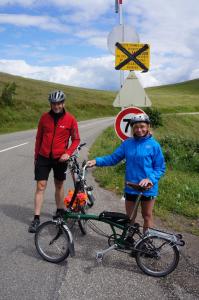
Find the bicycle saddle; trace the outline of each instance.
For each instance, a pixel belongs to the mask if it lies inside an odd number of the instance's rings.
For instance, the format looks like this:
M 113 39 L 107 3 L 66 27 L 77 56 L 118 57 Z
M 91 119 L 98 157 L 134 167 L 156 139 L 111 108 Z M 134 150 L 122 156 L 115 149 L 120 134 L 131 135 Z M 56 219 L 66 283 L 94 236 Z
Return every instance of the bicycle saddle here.
M 128 186 L 139 191 L 144 191 L 149 189 L 153 186 L 152 185 L 150 182 L 147 186 L 141 186 L 138 184 L 132 182 L 128 182 L 127 180 L 126 185 Z

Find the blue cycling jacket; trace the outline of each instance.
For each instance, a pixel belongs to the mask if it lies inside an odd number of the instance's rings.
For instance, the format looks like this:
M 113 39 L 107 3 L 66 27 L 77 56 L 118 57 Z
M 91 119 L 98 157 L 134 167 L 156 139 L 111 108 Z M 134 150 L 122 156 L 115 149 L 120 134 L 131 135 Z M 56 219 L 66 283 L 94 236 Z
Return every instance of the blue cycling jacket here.
M 112 166 L 116 164 L 124 159 L 126 160 L 125 181 L 129 181 L 135 183 L 139 183 L 143 179 L 147 178 L 151 180 L 154 186 L 149 190 L 143 192 L 143 195 L 148 196 L 158 196 L 158 182 L 160 178 L 165 172 L 165 163 L 161 148 L 158 142 L 150 135 L 147 136 L 139 138 L 131 137 L 124 141 L 112 154 L 101 157 L 96 157 L 96 166 Z M 127 186 L 125 186 L 124 192 L 131 194 L 139 194 L 139 191 L 133 189 Z

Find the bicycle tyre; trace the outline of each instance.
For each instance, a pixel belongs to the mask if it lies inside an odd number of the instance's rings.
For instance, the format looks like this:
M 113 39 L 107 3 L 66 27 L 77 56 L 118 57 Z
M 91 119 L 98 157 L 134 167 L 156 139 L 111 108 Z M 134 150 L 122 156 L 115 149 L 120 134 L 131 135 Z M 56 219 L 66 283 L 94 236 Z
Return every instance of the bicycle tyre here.
M 49 221 L 42 223 L 38 228 L 35 235 L 35 245 L 38 252 L 44 260 L 54 263 L 58 263 L 61 262 L 67 258 L 69 254 L 69 240 L 68 236 L 64 230 L 61 225 L 57 225 L 56 222 L 52 221 Z M 55 239 L 54 241 L 52 240 Z
M 136 248 L 136 249 L 141 250 L 146 252 L 146 254 L 138 251 L 136 254 L 136 260 L 137 264 L 142 271 L 146 274 L 155 277 L 162 277 L 167 275 L 171 273 L 177 267 L 179 260 L 179 251 L 177 247 L 174 243 L 167 239 L 160 237 L 154 236 L 150 236 L 140 242 Z M 166 260 L 166 266 L 161 268 L 160 265 L 163 259 Z M 168 265 L 167 260 L 171 260 Z
M 79 227 L 82 234 L 85 235 L 87 234 L 87 227 L 86 229 L 87 225 L 87 220 L 79 219 L 78 222 Z M 82 207 L 80 210 L 82 214 L 86 214 L 85 209 Z

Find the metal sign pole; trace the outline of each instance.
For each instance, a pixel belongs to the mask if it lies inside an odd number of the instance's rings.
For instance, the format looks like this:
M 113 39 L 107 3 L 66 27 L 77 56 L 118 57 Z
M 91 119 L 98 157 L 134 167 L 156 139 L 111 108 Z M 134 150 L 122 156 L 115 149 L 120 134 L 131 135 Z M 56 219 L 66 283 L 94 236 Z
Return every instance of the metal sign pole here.
M 118 13 L 119 11 L 119 24 L 122 25 L 123 25 L 123 13 L 122 0 L 115 0 L 115 12 Z M 124 73 L 121 69 L 120 71 L 120 89 L 121 89 L 124 83 Z M 124 26 L 122 26 L 122 42 L 124 42 Z M 120 103 L 120 98 L 119 101 Z
M 119 24 L 122 25 L 123 25 L 123 11 L 122 0 L 119 0 Z M 120 87 L 121 89 L 124 83 L 124 71 L 120 71 Z M 124 26 L 122 26 L 122 42 L 124 42 Z

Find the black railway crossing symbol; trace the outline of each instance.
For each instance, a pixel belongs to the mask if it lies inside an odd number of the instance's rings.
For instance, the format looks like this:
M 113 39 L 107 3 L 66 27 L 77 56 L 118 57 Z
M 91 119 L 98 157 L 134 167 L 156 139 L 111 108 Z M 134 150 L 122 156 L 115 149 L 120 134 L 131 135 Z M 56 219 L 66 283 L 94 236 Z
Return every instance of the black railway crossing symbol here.
M 115 69 L 117 70 L 121 70 L 123 67 L 123 70 L 136 70 L 143 70 L 143 72 L 148 72 L 149 68 L 149 51 L 147 52 L 145 51 L 149 50 L 149 45 L 147 44 L 141 45 L 141 48 L 136 51 L 137 52 L 132 53 L 127 50 L 124 45 L 129 46 L 135 46 L 132 44 L 123 44 L 123 45 L 118 42 L 114 45 L 116 46 L 116 64 Z M 146 61 L 147 62 L 143 63 L 140 58 L 138 60 L 138 56 L 142 54 L 143 56 L 144 54 L 144 61 Z M 120 54 L 117 54 L 118 50 L 117 49 L 119 49 L 121 54 L 122 51 L 122 58 Z M 132 61 L 134 64 L 134 68 L 132 68 Z M 127 58 L 123 60 L 122 59 L 127 56 Z M 134 45 L 136 46 L 140 45 L 138 44 Z

